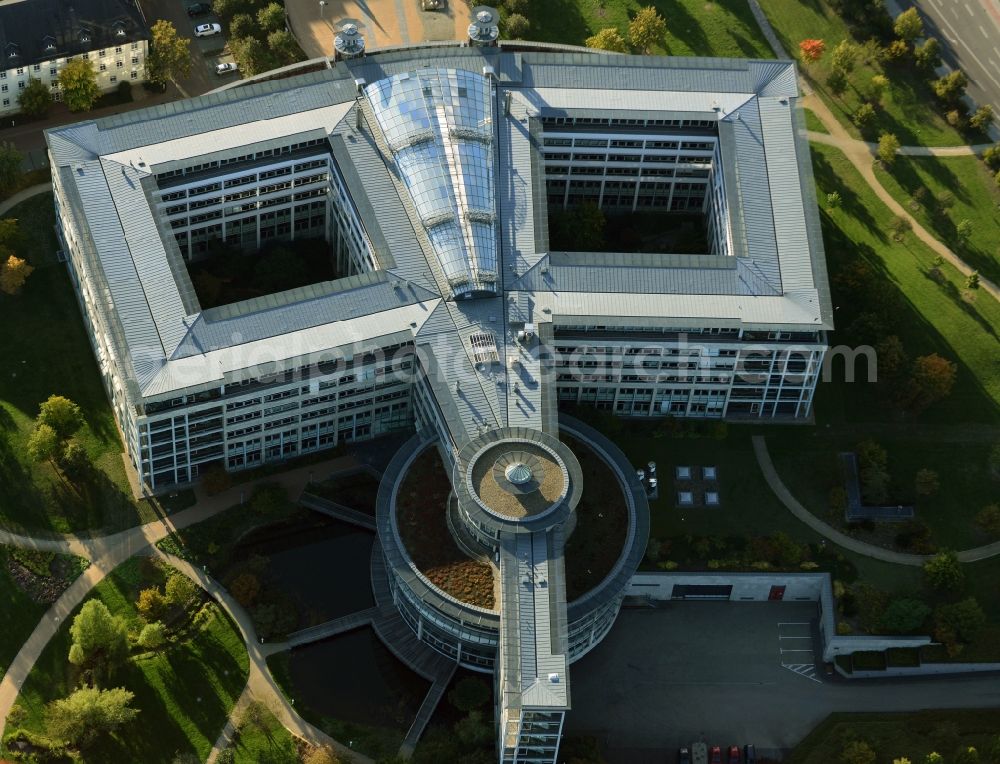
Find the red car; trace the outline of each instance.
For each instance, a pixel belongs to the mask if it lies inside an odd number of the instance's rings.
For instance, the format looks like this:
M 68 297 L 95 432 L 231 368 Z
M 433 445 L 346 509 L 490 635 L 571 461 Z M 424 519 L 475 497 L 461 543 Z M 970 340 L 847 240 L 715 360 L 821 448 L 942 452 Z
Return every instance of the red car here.
M 728 750 L 728 755 L 727 764 L 740 764 L 740 753 L 738 745 L 731 745 Z
M 710 750 L 710 755 L 709 760 L 710 764 L 722 764 L 722 755 L 720 746 L 712 746 Z

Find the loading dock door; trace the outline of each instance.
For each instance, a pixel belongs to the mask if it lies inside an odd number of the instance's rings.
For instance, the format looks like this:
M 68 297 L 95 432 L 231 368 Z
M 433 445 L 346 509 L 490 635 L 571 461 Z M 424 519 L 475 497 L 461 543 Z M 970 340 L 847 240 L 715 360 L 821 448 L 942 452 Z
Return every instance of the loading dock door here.
M 786 588 L 785 586 L 771 586 L 769 594 L 769 600 L 774 601 L 781 601 L 783 600 Z
M 727 601 L 731 598 L 732 585 L 683 585 L 679 584 L 673 586 L 671 594 L 671 599 L 678 600 L 723 600 Z

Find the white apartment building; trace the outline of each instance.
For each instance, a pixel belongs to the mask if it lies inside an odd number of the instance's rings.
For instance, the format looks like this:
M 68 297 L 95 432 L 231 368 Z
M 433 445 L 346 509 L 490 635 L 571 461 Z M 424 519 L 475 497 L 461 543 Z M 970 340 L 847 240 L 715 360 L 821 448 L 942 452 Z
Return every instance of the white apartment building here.
M 60 0 L 0 0 L 0 54 L 4 62 L 0 71 L 0 115 L 19 112 L 18 96 L 32 78 L 39 80 L 49 87 L 55 101 L 63 100 L 57 77 L 67 62 L 74 59 L 83 59 L 92 62 L 101 91 L 113 91 L 122 81 L 137 85 L 145 79 L 149 36 L 149 29 L 136 0 L 75 0 L 71 3 Z

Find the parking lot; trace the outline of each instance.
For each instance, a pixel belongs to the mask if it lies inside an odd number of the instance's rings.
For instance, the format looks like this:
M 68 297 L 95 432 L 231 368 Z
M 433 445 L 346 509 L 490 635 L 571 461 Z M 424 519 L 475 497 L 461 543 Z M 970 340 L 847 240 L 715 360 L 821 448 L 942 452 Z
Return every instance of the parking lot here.
M 182 94 L 186 97 L 200 95 L 239 78 L 239 73 L 217 76 L 214 68 L 219 64 L 233 61 L 232 57 L 223 51 L 226 44 L 225 28 L 223 34 L 201 38 L 193 36 L 195 27 L 202 24 L 221 23 L 220 19 L 212 13 L 191 18 L 187 14 L 186 7 L 193 4 L 196 0 L 140 0 L 140 4 L 150 26 L 158 19 L 165 19 L 173 23 L 179 34 L 191 40 L 191 70 L 188 76 L 179 79 L 177 84 Z
M 671 762 L 678 747 L 701 739 L 711 745 L 756 744 L 758 756 L 789 750 L 831 711 L 895 711 L 952 707 L 987 707 L 1000 704 L 1000 684 L 994 676 L 908 680 L 850 681 L 825 676 L 818 654 L 815 604 L 799 602 L 684 602 L 663 602 L 659 608 L 625 609 L 605 641 L 573 666 L 570 673 L 571 710 L 566 719 L 567 735 L 593 735 L 600 740 L 610 763 Z

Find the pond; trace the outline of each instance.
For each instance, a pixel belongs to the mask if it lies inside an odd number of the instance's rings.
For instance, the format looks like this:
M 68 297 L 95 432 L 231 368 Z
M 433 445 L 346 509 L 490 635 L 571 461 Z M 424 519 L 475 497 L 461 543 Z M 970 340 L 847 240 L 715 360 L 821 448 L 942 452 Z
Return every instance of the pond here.
M 257 556 L 268 560 L 263 577 L 267 588 L 277 590 L 295 603 L 299 616 L 299 628 L 374 606 L 370 583 L 370 563 L 374 534 L 352 525 L 316 514 L 298 516 L 287 522 L 258 529 L 239 542 L 234 552 L 234 563 L 239 565 Z
M 380 641 L 371 628 L 363 628 L 291 651 L 288 669 L 297 702 L 303 704 L 312 712 L 328 718 L 373 727 L 391 727 L 404 734 L 412 722 L 429 687 L 428 683 L 397 660 Z

